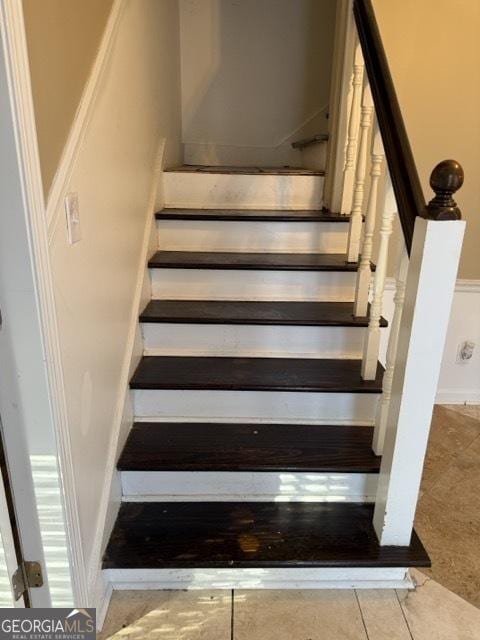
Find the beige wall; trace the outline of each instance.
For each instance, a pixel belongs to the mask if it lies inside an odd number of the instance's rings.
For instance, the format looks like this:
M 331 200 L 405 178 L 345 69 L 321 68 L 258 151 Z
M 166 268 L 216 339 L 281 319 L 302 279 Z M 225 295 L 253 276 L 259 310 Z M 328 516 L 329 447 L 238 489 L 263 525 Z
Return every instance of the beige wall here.
M 396 3 L 391 0 L 373 0 L 376 14 L 424 191 L 428 200 L 432 194 L 428 182 L 430 173 L 435 164 L 442 159 L 454 158 L 464 166 L 466 183 L 458 193 L 457 199 L 467 223 L 467 229 L 460 268 L 459 277 L 470 279 L 480 278 L 480 139 L 480 2 L 476 0 L 405 0 Z
M 222 147 L 259 149 L 259 159 L 263 159 L 262 150 L 272 149 L 292 139 L 327 130 L 326 110 L 328 105 L 335 19 L 335 0 L 180 0 L 182 71 L 182 97 L 183 141 L 189 145 L 208 143 Z
M 45 198 L 51 186 L 69 131 L 102 36 L 113 0 L 23 0 L 23 4 L 31 70 L 32 87 Z
M 62 196 L 69 192 L 78 192 L 81 232 L 81 241 L 73 245 L 68 244 L 64 219 L 63 196 L 58 204 L 50 229 L 49 245 L 65 386 L 66 403 L 85 559 L 96 570 L 98 546 L 103 529 L 103 503 L 115 463 L 120 416 L 128 384 L 128 367 L 131 355 L 130 332 L 137 325 L 138 311 L 135 302 L 139 274 L 145 272 L 141 260 L 145 229 L 150 227 L 152 220 L 150 192 L 156 176 L 153 169 L 160 141 L 165 145 L 166 163 L 177 164 L 181 161 L 180 81 L 179 25 L 177 0 L 124 0 L 125 7 L 119 20 L 107 62 L 91 110 L 89 124 Z M 131 424 L 127 419 L 122 427 L 125 431 Z

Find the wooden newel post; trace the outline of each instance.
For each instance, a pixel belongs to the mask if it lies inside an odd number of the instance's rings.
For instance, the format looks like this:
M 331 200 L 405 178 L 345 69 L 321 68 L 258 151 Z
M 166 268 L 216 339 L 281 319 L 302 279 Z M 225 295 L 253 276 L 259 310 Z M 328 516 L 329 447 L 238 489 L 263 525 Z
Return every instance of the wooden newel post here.
M 426 208 L 426 218 L 433 220 L 461 220 L 461 212 L 453 198 L 453 194 L 460 189 L 464 181 L 464 174 L 463 169 L 459 163 L 454 160 L 445 160 L 438 164 L 432 172 L 430 179 L 430 185 L 436 196 L 430 201 Z
M 460 220 L 460 212 L 451 195 L 463 184 L 463 172 L 459 164 L 453 161 L 444 161 L 432 171 L 431 183 L 436 195 L 426 208 L 423 216 L 416 218 L 405 289 L 405 299 L 401 315 L 393 373 L 390 403 L 386 417 L 384 446 L 374 514 L 374 526 L 381 545 L 408 545 L 410 541 L 422 473 L 435 397 L 466 222 Z

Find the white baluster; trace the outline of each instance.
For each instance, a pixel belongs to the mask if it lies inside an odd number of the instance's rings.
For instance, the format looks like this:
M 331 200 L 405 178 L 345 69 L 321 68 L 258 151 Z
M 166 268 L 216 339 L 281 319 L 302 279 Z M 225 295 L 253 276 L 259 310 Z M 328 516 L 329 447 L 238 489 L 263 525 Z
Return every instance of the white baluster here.
M 360 251 L 360 243 L 362 228 L 362 214 L 364 195 L 364 187 L 366 172 L 368 149 L 368 138 L 373 116 L 373 101 L 369 84 L 367 79 L 363 90 L 360 125 L 360 138 L 356 169 L 352 208 L 350 220 L 348 239 L 348 247 L 347 262 L 357 262 Z
M 397 264 L 396 281 L 396 289 L 394 297 L 394 304 L 395 306 L 393 318 L 391 325 L 388 345 L 386 357 L 386 368 L 383 379 L 383 392 L 377 407 L 373 444 L 373 449 L 376 455 L 382 455 L 383 451 L 388 414 L 391 397 L 392 383 L 398 344 L 399 333 L 405 296 L 406 280 L 409 262 L 408 254 L 403 240 L 399 246 L 399 252 Z
M 371 158 L 371 169 L 370 173 L 371 179 L 366 215 L 363 243 L 361 253 L 361 258 L 357 276 L 354 312 L 354 316 L 367 316 L 369 290 L 371 279 L 371 264 L 373 245 L 373 238 L 375 227 L 378 192 L 378 186 L 384 155 L 383 145 L 378 125 L 376 125 L 373 134 Z
M 383 302 L 383 298 L 387 266 L 389 242 L 392 231 L 394 217 L 396 210 L 396 203 L 389 175 L 385 187 L 385 202 L 382 213 L 380 231 L 380 243 L 373 288 L 373 299 L 370 311 L 370 322 L 365 337 L 361 375 L 364 380 L 374 380 L 376 376 L 380 339 L 380 324 Z
M 360 117 L 360 111 L 364 70 L 364 63 L 360 45 L 358 42 L 355 49 L 352 80 L 352 97 L 349 116 L 348 131 L 345 155 L 345 161 L 343 177 L 341 213 L 351 214 L 354 181 L 355 177 L 355 164 Z

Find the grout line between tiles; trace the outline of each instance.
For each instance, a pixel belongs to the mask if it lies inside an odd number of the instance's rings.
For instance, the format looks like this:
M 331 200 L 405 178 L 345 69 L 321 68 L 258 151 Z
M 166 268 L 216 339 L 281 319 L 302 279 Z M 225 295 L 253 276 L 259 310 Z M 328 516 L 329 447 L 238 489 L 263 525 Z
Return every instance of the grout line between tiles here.
M 358 596 L 357 590 L 355 589 L 354 588 L 354 592 L 356 600 L 359 610 L 366 636 L 367 640 L 370 640 L 368 632 L 363 613 L 360 602 Z
M 411 629 L 406 616 L 402 603 L 398 594 L 398 590 L 395 589 L 395 594 L 401 610 L 406 626 L 410 636 L 411 640 L 415 640 Z
M 234 589 L 232 589 L 231 592 L 231 639 L 229 640 L 234 640 L 234 598 L 235 594 L 234 593 Z

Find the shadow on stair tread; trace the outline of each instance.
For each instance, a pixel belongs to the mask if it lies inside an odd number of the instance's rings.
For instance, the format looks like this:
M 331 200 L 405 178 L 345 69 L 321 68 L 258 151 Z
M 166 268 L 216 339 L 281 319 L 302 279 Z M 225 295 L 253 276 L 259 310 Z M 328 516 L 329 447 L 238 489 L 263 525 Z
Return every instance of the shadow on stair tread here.
M 130 382 L 130 388 L 135 389 L 209 390 L 270 391 L 350 393 L 381 393 L 384 367 L 378 362 L 375 380 L 367 381 L 361 378 L 361 359 L 269 358 L 203 357 L 175 356 L 143 356 Z
M 130 432 L 117 466 L 121 471 L 194 471 L 281 472 L 378 473 L 381 459 L 372 452 L 373 428 L 368 426 L 296 424 L 179 422 L 136 422 Z
M 357 272 L 358 263 L 347 262 L 346 254 L 292 253 L 257 253 L 235 252 L 207 252 L 185 251 L 157 251 L 149 261 L 149 268 L 217 269 L 262 270 L 328 271 Z M 371 264 L 373 271 L 376 265 Z
M 369 318 L 353 316 L 353 302 L 307 301 L 309 302 L 271 301 L 162 300 L 154 299 L 149 302 L 140 316 L 140 323 L 185 323 L 208 324 L 269 325 L 362 327 L 367 327 Z M 387 327 L 387 321 L 382 317 L 380 323 L 381 327 Z
M 402 547 L 380 546 L 372 525 L 373 505 L 362 503 L 326 502 L 321 503 L 301 502 L 177 502 L 130 503 L 122 503 L 103 561 L 104 569 L 218 568 L 317 567 L 331 568 L 370 567 L 430 567 L 430 560 L 417 535 L 413 532 L 410 545 Z

